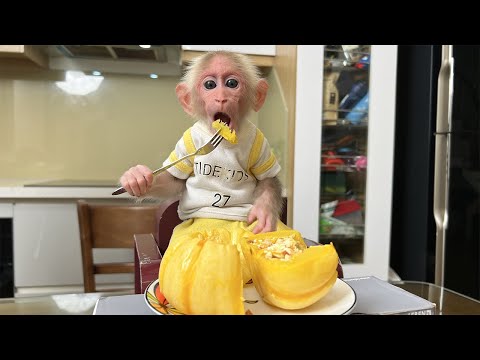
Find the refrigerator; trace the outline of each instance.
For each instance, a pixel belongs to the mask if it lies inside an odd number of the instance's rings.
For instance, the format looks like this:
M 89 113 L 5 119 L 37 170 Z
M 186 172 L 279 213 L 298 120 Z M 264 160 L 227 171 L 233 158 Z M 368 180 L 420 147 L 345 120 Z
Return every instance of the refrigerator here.
M 296 98 L 295 118 L 293 192 L 293 228 L 301 232 L 303 238 L 320 243 L 333 243 L 343 265 L 344 277 L 356 277 L 373 275 L 383 280 L 388 280 L 390 272 L 389 264 L 394 151 L 396 71 L 397 67 L 397 45 L 298 45 L 297 50 Z
M 480 134 L 480 45 L 401 45 L 398 49 L 398 73 L 396 108 L 395 151 L 393 194 L 391 249 L 391 265 L 402 279 L 432 282 L 476 299 L 480 299 Z

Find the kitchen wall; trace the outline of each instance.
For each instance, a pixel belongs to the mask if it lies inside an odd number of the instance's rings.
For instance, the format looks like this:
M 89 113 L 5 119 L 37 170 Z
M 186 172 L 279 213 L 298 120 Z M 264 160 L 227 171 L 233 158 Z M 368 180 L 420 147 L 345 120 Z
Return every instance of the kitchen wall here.
M 82 179 L 115 180 L 130 166 L 143 163 L 153 168 L 159 167 L 173 148 L 185 129 L 194 123 L 183 111 L 176 98 L 174 89 L 179 77 L 165 77 L 154 80 L 145 76 L 106 74 L 98 89 L 86 95 L 71 95 L 57 86 L 55 81 L 44 79 L 0 79 L 0 179 L 29 179 L 36 180 L 59 179 Z M 267 101 L 260 112 L 252 114 L 250 120 L 261 128 L 267 137 L 282 166 L 281 180 L 285 184 L 285 152 L 287 116 L 281 90 L 273 69 L 268 76 L 270 87 Z
M 279 178 L 285 188 L 287 187 L 287 176 L 288 172 L 286 168 L 286 164 L 288 137 L 287 129 L 288 117 L 288 112 L 283 92 L 276 72 L 273 68 L 266 79 L 269 85 L 268 95 L 264 105 L 258 114 L 258 126 L 262 131 L 268 140 L 270 145 L 282 168 Z

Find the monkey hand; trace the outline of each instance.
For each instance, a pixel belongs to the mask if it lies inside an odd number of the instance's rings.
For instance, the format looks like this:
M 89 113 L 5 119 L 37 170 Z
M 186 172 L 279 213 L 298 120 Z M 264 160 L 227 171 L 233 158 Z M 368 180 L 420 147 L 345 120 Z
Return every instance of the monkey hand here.
M 120 179 L 120 182 L 123 188 L 132 196 L 139 197 L 145 195 L 152 185 L 154 176 L 151 169 L 144 165 L 137 165 L 132 167 L 123 174 Z
M 131 168 L 124 173 L 120 179 L 120 183 L 128 193 L 141 199 L 145 197 L 164 200 L 180 194 L 185 190 L 185 180 L 177 179 L 167 171 L 161 173 L 154 177 L 152 171 L 146 165 L 138 165 Z
M 275 231 L 277 227 L 278 216 L 276 212 L 267 204 L 262 204 L 257 201 L 253 206 L 250 211 L 247 218 L 248 224 L 250 224 L 257 220 L 257 224 L 252 231 L 254 234 L 266 232 Z
M 254 196 L 255 200 L 247 218 L 248 225 L 257 220 L 257 224 L 253 230 L 254 234 L 265 232 L 275 231 L 277 227 L 277 223 L 280 216 L 280 212 L 282 208 L 281 184 L 277 177 L 272 178 L 267 178 L 259 181 L 254 192 Z

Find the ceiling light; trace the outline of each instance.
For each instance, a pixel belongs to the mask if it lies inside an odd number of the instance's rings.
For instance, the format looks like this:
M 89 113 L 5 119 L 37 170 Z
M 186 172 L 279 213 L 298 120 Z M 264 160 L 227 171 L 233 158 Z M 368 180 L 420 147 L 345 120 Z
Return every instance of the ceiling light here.
M 147 49 L 151 47 L 151 45 L 138 45 L 142 48 L 143 48 Z
M 93 72 L 92 70 L 92 75 L 96 76 L 100 76 L 101 74 L 101 72 L 96 70 L 94 70 Z
M 152 79 L 157 79 L 158 77 L 158 75 L 157 74 L 153 74 L 153 73 L 148 76 Z

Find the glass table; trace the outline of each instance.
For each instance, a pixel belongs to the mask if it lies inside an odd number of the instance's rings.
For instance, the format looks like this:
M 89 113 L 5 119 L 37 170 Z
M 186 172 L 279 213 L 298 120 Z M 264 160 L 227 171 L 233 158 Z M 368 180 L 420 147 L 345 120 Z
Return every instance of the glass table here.
M 97 301 L 100 297 L 111 296 L 130 295 L 134 292 L 126 289 L 125 291 L 111 292 L 84 293 L 72 294 L 63 294 L 43 296 L 20 297 L 14 298 L 8 298 L 0 299 L 0 315 L 92 315 Z
M 480 301 L 446 288 L 430 283 L 414 281 L 399 281 L 397 282 L 392 282 L 392 284 L 436 304 L 436 311 L 438 315 L 480 315 Z
M 92 315 L 97 300 L 101 297 L 128 295 L 134 294 L 130 289 L 125 291 L 89 293 L 67 294 L 28 297 L 8 298 L 0 299 L 0 315 Z M 436 304 L 437 314 L 442 315 L 480 315 L 480 301 L 474 299 L 445 288 L 429 283 L 410 281 L 399 281 L 392 284 Z

